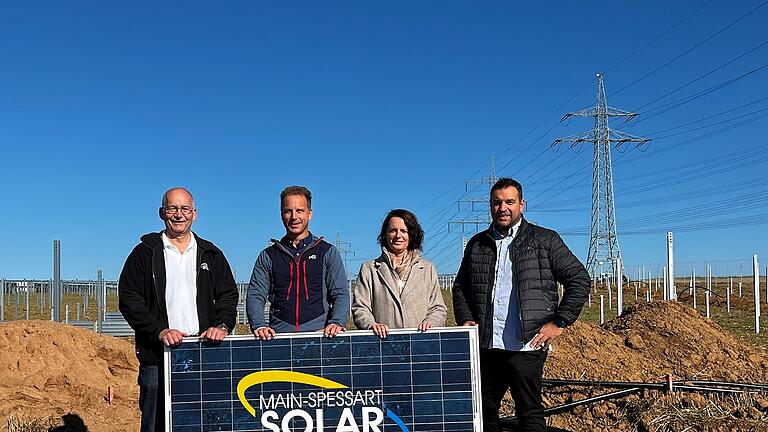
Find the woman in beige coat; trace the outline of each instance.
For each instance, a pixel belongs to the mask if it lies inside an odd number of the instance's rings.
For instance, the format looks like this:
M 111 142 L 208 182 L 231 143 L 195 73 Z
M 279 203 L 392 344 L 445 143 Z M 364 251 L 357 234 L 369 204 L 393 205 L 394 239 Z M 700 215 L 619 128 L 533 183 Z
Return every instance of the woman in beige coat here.
M 389 328 L 417 328 L 423 332 L 434 326 L 444 326 L 446 317 L 446 308 L 438 282 L 437 274 L 434 264 L 420 256 L 424 233 L 415 215 L 408 210 L 398 209 L 389 212 L 383 222 L 378 240 L 383 252 L 377 259 L 363 263 L 353 289 L 352 315 L 356 326 L 360 329 L 372 329 L 381 339 L 387 336 Z

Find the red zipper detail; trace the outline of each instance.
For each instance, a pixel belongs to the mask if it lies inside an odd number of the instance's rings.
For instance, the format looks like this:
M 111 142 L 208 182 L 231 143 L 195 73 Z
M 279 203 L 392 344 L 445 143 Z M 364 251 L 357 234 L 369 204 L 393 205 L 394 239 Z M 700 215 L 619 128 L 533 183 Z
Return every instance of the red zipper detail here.
M 298 333 L 299 329 L 299 303 L 300 297 L 298 294 L 298 288 L 297 286 L 296 305 L 295 320 L 296 326 L 296 330 Z
M 305 252 L 312 249 L 325 239 L 323 237 L 319 237 L 314 243 L 309 246 L 300 254 L 296 260 L 296 273 L 297 281 L 296 304 L 295 322 L 296 326 L 296 331 L 298 332 L 300 328 L 299 323 L 299 313 L 300 269 L 301 258 Z M 289 286 L 287 300 L 289 299 L 293 275 L 293 261 L 290 264 Z M 308 288 L 306 276 L 306 260 L 304 263 L 305 295 L 308 300 Z
M 292 286 L 293 272 L 293 262 L 290 262 L 290 269 L 289 282 L 289 286 L 287 292 L 286 300 L 288 300 L 289 299 Z M 297 290 L 299 289 L 297 286 Z
M 296 284 L 297 288 L 296 295 L 299 296 L 300 294 L 300 266 L 298 262 L 296 264 Z
M 300 299 L 300 266 L 298 261 L 296 265 L 297 272 L 296 270 L 297 285 L 296 298 L 295 317 L 296 331 L 299 332 L 299 321 Z

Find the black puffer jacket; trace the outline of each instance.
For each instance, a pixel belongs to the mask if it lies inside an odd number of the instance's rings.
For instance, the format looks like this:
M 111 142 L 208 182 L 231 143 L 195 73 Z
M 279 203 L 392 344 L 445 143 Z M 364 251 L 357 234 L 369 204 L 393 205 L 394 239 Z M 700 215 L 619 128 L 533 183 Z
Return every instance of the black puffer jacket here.
M 560 236 L 554 231 L 530 224 L 523 219 L 513 243 L 513 271 L 518 289 L 522 328 L 523 344 L 531 340 L 543 325 L 553 321 L 560 326 L 567 326 L 576 321 L 588 297 L 590 278 L 585 268 L 563 242 Z M 496 245 L 490 228 L 473 236 L 468 243 L 453 288 L 453 303 L 456 322 L 460 325 L 467 321 L 474 321 L 479 325 L 480 347 L 489 349 L 492 343 L 493 291 L 497 254 Z M 557 281 L 564 286 L 564 294 L 558 306 Z

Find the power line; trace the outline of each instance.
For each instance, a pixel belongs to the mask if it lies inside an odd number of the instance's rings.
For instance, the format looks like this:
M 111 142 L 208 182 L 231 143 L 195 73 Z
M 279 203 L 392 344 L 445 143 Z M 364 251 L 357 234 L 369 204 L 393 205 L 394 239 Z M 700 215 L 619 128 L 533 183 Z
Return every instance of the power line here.
M 548 120 L 559 113 L 563 108 L 569 104 L 592 84 L 594 79 L 580 89 L 564 103 L 551 113 L 513 144 L 509 146 L 496 157 L 499 158 L 509 152 L 515 145 L 519 144 Z M 446 217 L 446 211 L 458 203 L 470 193 L 477 189 L 476 187 L 471 190 L 466 190 L 459 198 L 424 220 L 424 225 L 438 218 L 431 228 L 433 229 L 447 219 L 451 219 Z M 523 154 L 530 150 L 536 143 L 542 139 L 560 124 L 555 122 L 555 125 L 524 149 L 508 162 L 502 166 L 500 170 L 504 169 Z M 417 209 L 422 209 L 434 203 L 438 198 L 431 200 L 426 204 Z M 483 168 L 478 168 L 470 178 L 465 179 L 463 183 L 470 181 L 472 176 L 476 175 Z M 461 185 L 460 183 L 439 197 L 443 197 Z M 542 154 L 546 152 L 545 149 Z
M 764 108 L 759 110 L 754 111 L 724 120 L 716 122 L 690 129 L 665 135 L 654 137 L 655 140 L 660 140 L 672 137 L 686 134 L 700 130 L 710 128 L 721 124 L 728 123 L 741 119 L 750 117 L 755 120 L 757 120 L 766 116 L 766 113 L 755 117 L 755 114 L 764 113 L 768 110 L 768 108 Z
M 642 106 L 641 108 L 644 108 L 677 92 L 690 85 L 715 72 L 743 57 L 751 53 L 765 45 L 768 44 L 768 40 L 767 40 L 723 64 L 711 71 L 699 77 L 672 91 L 665 94 Z M 695 14 L 710 3 L 711 1 L 705 4 L 687 16 L 658 37 L 642 48 L 612 67 L 610 68 L 612 69 L 631 57 L 652 43 L 659 39 L 664 35 Z M 724 86 L 757 72 L 753 71 L 744 75 L 743 75 L 721 85 Z M 525 168 L 538 158 L 535 158 L 519 169 L 521 170 Z M 687 100 L 683 103 L 687 103 L 694 99 Z M 711 91 L 714 91 L 722 87 L 717 87 Z M 554 128 L 553 126 L 547 133 L 551 132 Z M 540 157 L 545 151 L 539 154 Z M 503 166 L 506 167 L 509 163 Z M 639 124 L 639 121 L 635 122 Z M 634 110 L 639 111 L 640 109 Z M 647 119 L 648 117 L 643 118 Z M 699 97 L 704 95 L 700 95 Z
M 507 147 L 499 156 L 500 157 L 510 151 L 514 146 L 527 137 L 536 130 L 561 109 L 581 94 L 594 80 L 583 87 L 559 108 L 548 116 L 525 134 L 518 142 Z M 682 23 L 694 15 L 704 7 L 710 3 L 708 3 L 697 9 L 666 31 L 632 55 L 631 55 L 610 68 L 612 69 L 635 55 L 639 52 L 677 27 Z M 536 143 L 547 135 L 559 125 L 556 124 L 527 147 L 520 152 L 513 158 L 501 167 L 500 170 L 504 169 L 524 154 L 526 154 Z M 753 10 L 739 19 L 733 22 L 716 34 L 711 36 L 706 40 L 698 45 L 699 46 L 750 14 L 760 8 L 759 7 L 754 9 Z M 460 185 L 456 185 L 449 191 L 430 201 L 419 209 L 424 208 L 446 195 L 451 191 L 455 190 Z M 450 205 L 426 220 L 428 221 L 438 215 L 444 214 L 444 211 L 451 207 Z M 534 161 L 538 159 L 536 156 L 518 170 L 522 170 L 526 168 Z M 746 53 L 742 54 L 742 56 L 758 48 L 759 46 L 754 48 Z M 459 200 L 460 200 L 468 194 L 465 192 Z M 547 151 L 545 150 L 538 155 L 541 156 Z M 479 167 L 473 176 L 480 171 Z M 688 53 L 684 53 L 678 57 L 681 57 Z M 696 46 L 688 51 L 689 52 L 696 48 Z M 660 69 L 666 66 L 662 66 Z
M 746 124 L 749 124 L 765 117 L 760 117 L 751 119 L 740 122 L 733 125 L 700 135 L 684 141 L 676 143 L 676 147 L 668 147 L 660 149 L 653 154 L 654 156 L 669 151 L 678 149 L 683 146 L 687 145 L 730 131 Z M 644 154 L 636 157 L 620 161 L 623 163 L 633 162 L 648 155 Z
M 739 76 L 716 85 L 689 96 L 677 100 L 657 107 L 647 111 L 643 119 L 635 121 L 635 124 L 645 121 L 679 107 L 723 88 L 738 81 L 763 71 L 768 68 L 768 64 L 765 64 Z M 646 114 L 652 112 L 654 114 Z
M 767 0 L 748 12 L 724 27 L 687 50 L 671 59 L 655 69 L 611 94 L 608 97 L 616 95 L 642 81 L 680 59 L 719 35 L 755 12 L 761 8 L 766 4 L 768 4 L 768 0 Z
M 721 216 L 728 216 L 727 222 L 733 219 L 735 214 L 752 210 L 764 209 L 764 205 L 759 201 L 768 197 L 768 189 L 758 194 L 749 193 L 727 199 L 728 205 L 718 206 L 713 206 L 708 202 L 704 204 L 695 205 L 651 214 L 646 214 L 637 217 L 621 219 L 624 229 L 631 229 L 637 227 L 664 226 L 671 224 L 682 222 L 688 223 L 696 221 L 702 221 L 715 219 L 717 223 L 722 221 Z M 586 226 L 565 228 L 562 232 L 573 233 L 585 232 Z
M 738 218 L 729 218 L 727 223 L 718 223 L 704 222 L 692 224 L 684 224 L 672 225 L 666 224 L 662 226 L 657 226 L 639 229 L 630 229 L 621 231 L 623 235 L 642 235 L 662 233 L 670 231 L 681 232 L 692 232 L 704 230 L 710 231 L 735 228 L 740 227 L 765 225 L 768 224 L 768 213 L 754 215 Z M 585 230 L 571 232 L 567 231 L 559 231 L 561 235 L 566 236 L 584 237 L 590 234 Z
M 704 117 L 694 121 L 689 122 L 669 128 L 647 134 L 652 136 L 658 133 L 669 131 L 691 125 L 720 116 L 763 101 L 768 100 L 768 97 L 764 97 L 734 108 L 728 109 L 712 115 Z M 555 182 L 559 184 L 564 180 L 571 178 L 571 174 L 567 176 L 536 180 L 536 183 L 541 184 L 551 183 Z M 621 161 L 624 155 L 620 155 L 614 162 L 617 163 L 622 163 L 636 160 L 648 155 L 638 156 L 637 158 Z M 675 148 L 667 148 L 653 153 L 656 154 L 674 149 Z M 641 122 L 647 119 L 640 119 L 631 124 L 634 125 Z M 588 167 L 588 165 L 577 170 L 576 172 L 579 172 Z M 749 120 L 748 122 L 759 120 L 760 118 Z M 679 143 L 678 146 L 686 144 L 687 142 Z M 548 188 L 545 192 L 554 189 L 552 188 Z M 664 139 L 656 137 L 655 139 Z M 699 137 L 694 140 L 698 141 Z M 740 80 L 740 77 L 735 78 Z M 719 87 L 720 85 L 714 87 Z
M 719 206 L 712 206 L 711 202 L 649 214 L 644 214 L 638 217 L 621 219 L 623 231 L 632 231 L 635 226 L 646 230 L 650 227 L 667 227 L 671 225 L 684 226 L 691 229 L 702 224 L 694 224 L 690 222 L 716 219 L 717 223 L 722 221 L 721 216 L 728 216 L 726 223 L 730 224 L 735 214 L 752 210 L 764 209 L 763 201 L 768 197 L 768 190 L 755 191 L 750 189 L 747 193 L 735 196 L 728 196 L 727 205 Z M 576 228 L 568 228 L 560 231 L 572 235 L 580 235 L 585 233 L 586 227 L 578 227 Z M 752 221 L 753 215 L 741 217 L 741 222 Z M 680 225 L 679 221 L 683 221 L 688 225 Z M 708 190 L 709 194 L 711 197 L 711 190 Z M 636 233 L 640 228 L 635 228 Z
M 630 159 L 622 160 L 624 155 L 620 155 L 616 159 L 616 163 L 624 163 L 633 162 L 651 155 L 656 156 L 667 151 L 676 150 L 682 147 L 720 134 L 734 129 L 738 127 L 762 119 L 760 118 L 752 119 L 727 127 L 691 138 L 687 140 L 675 143 L 676 145 L 657 150 L 653 153 L 644 153 L 635 157 Z M 588 173 L 584 172 L 589 168 L 590 164 L 586 164 L 576 170 L 571 176 L 565 177 L 546 190 L 535 196 L 540 196 L 550 191 L 567 180 L 572 179 L 578 174 L 583 174 L 577 178 L 577 181 L 569 184 L 569 186 L 562 188 L 559 192 L 540 202 L 536 205 L 541 205 L 550 201 L 564 192 L 571 189 L 575 186 L 582 182 Z
M 745 162 L 754 160 L 755 156 L 765 153 L 764 145 L 759 145 L 748 149 L 739 151 L 702 160 L 653 171 L 645 171 L 637 175 L 624 177 L 622 180 L 625 182 L 629 180 L 639 179 L 645 184 L 652 182 L 656 185 L 660 182 L 654 177 L 661 174 L 666 175 L 672 172 L 676 173 L 675 179 L 680 183 L 688 180 L 685 176 L 690 173 L 699 173 L 708 169 L 716 167 L 722 168 L 726 165 L 742 166 Z M 536 208 L 537 211 L 548 211 L 554 206 L 575 202 L 580 202 L 582 198 L 575 198 L 554 203 L 544 206 L 540 204 Z M 623 196 L 632 195 L 633 191 L 628 191 L 621 187 L 616 190 L 621 192 Z M 684 169 L 691 169 L 686 172 L 679 172 Z M 665 187 L 673 183 L 664 183 Z M 621 207 L 627 207 L 625 202 Z M 718 189 L 724 188 L 722 184 Z
M 655 135 L 661 133 L 666 132 L 688 126 L 726 114 L 755 104 L 763 101 L 768 100 L 768 97 L 764 97 L 754 101 L 741 105 L 737 107 L 722 111 L 718 113 L 701 118 L 697 120 L 685 123 L 680 125 L 665 129 L 648 133 L 648 135 Z
M 648 198 L 632 201 L 624 201 L 621 205 L 621 209 L 640 207 L 651 205 L 656 206 L 660 202 L 674 202 L 676 203 L 709 197 L 713 194 L 711 190 L 700 190 L 702 191 L 680 193 L 667 195 L 655 195 Z M 746 187 L 754 187 L 762 185 L 768 185 L 765 177 L 763 180 L 757 179 L 746 181 L 742 181 L 730 184 L 722 185 L 717 185 L 717 194 L 723 194 L 738 191 Z M 579 207 L 558 207 L 536 208 L 533 212 L 540 213 L 555 213 L 582 212 L 590 209 L 586 205 Z M 569 201 L 576 202 L 583 201 L 582 197 Z M 622 194 L 625 196 L 633 195 L 632 193 Z M 761 193 L 761 190 L 756 190 L 755 194 Z M 670 186 L 668 184 L 661 186 Z
M 763 4 L 753 9 L 738 19 L 732 22 L 717 32 L 711 35 L 701 42 L 659 67 L 655 70 L 638 80 L 628 85 L 611 95 L 616 94 L 648 77 L 674 62 L 678 60 L 723 32 L 756 11 L 766 3 L 768 3 L 768 0 L 766 0 Z M 629 56 L 623 59 L 616 64 L 612 66 L 609 70 L 619 66 L 638 54 L 670 32 L 677 28 L 684 22 L 700 11 L 702 9 L 711 3 L 711 0 L 698 8 L 657 37 L 639 49 Z M 529 154 L 529 150 L 541 139 L 543 138 L 559 125 L 556 124 L 546 132 L 538 139 L 533 142 L 523 150 L 517 153 L 511 160 L 504 164 L 500 170 L 502 170 L 517 160 L 524 156 Z M 531 166 L 533 162 L 540 160 L 540 156 L 547 151 L 539 153 L 539 157 L 534 157 L 520 167 L 516 167 L 518 172 L 522 171 Z M 529 179 L 535 176 L 540 176 L 542 169 L 552 165 L 556 161 L 552 160 L 548 160 L 541 169 L 538 169 L 536 173 L 533 173 L 525 178 Z M 444 212 L 451 206 L 449 205 L 442 211 L 441 211 L 429 218 L 431 220 L 435 218 L 442 220 L 446 220 L 446 215 L 451 213 Z M 716 134 L 723 132 L 723 130 L 718 130 L 689 140 L 686 142 L 693 142 L 697 140 L 705 139 Z M 526 138 L 546 122 L 548 118 L 546 118 L 538 124 L 521 138 L 520 141 Z M 563 163 L 559 164 L 553 171 L 558 171 L 568 163 L 574 160 L 579 155 L 576 154 Z M 438 236 L 439 240 L 431 250 L 436 250 L 436 248 L 443 244 L 449 235 Z M 737 120 L 737 119 L 749 116 L 750 114 L 745 115 L 727 120 L 729 121 L 718 122 L 717 124 L 729 123 Z M 521 143 L 517 142 L 506 148 L 500 155 L 500 156 L 505 154 L 515 146 Z M 760 47 L 761 45 L 730 61 L 731 62 L 735 61 L 738 59 Z M 585 90 L 586 86 L 582 89 L 567 102 L 564 106 L 568 104 L 572 100 Z M 440 252 L 449 251 L 453 249 L 446 245 Z M 454 201 L 454 204 L 469 194 L 466 191 L 459 200 Z M 688 103 L 690 98 L 686 98 L 684 103 Z M 732 125 L 727 130 L 737 127 Z M 562 154 L 555 158 L 555 159 L 562 158 Z M 623 155 L 620 155 L 616 160 L 620 160 Z M 539 183 L 539 180 L 534 180 L 534 184 Z M 458 187 L 458 185 L 451 189 L 454 190 Z M 546 191 L 541 195 L 545 195 L 548 192 Z M 753 121 L 756 119 L 750 119 L 747 121 Z M 707 127 L 713 127 L 716 125 L 710 125 Z M 573 177 L 568 177 L 563 180 L 569 179 Z M 689 83 L 686 87 L 691 85 L 693 83 Z M 428 205 L 435 201 L 433 199 Z M 551 197 L 544 202 L 551 200 Z M 627 161 L 637 159 L 627 159 Z M 577 172 L 582 171 L 579 168 Z M 696 80 L 703 78 L 704 77 L 700 77 Z M 703 119 L 698 122 L 707 120 Z M 686 132 L 689 133 L 693 131 L 693 130 Z M 658 100 L 663 99 L 667 95 Z M 441 197 L 446 195 L 444 193 Z M 560 183 L 556 183 L 555 186 Z M 725 66 L 724 64 L 721 68 Z M 675 102 L 680 103 L 680 101 Z
M 507 147 L 499 154 L 494 157 L 500 158 L 510 151 L 515 146 L 519 144 L 540 127 L 548 120 L 561 112 L 563 108 L 567 106 L 592 84 L 595 81 L 593 80 L 586 84 L 565 102 L 549 114 L 540 122 L 512 144 Z M 480 167 L 463 181 L 456 185 L 448 191 L 435 198 L 415 210 L 424 209 L 471 179 L 479 173 L 484 167 Z M 522 152 L 518 152 L 517 156 L 501 168 L 502 170 L 505 168 L 520 155 L 530 150 L 536 142 L 544 137 L 542 136 L 527 147 Z M 546 134 L 552 131 L 560 123 L 556 123 L 554 127 L 545 133 Z M 466 195 L 466 191 L 465 193 L 462 197 Z
M 559 115 L 559 113 L 577 97 L 593 84 L 596 80 L 593 80 L 586 84 L 564 103 L 552 112 L 543 120 L 521 138 L 518 142 L 519 142 L 526 138 L 548 120 L 554 116 Z M 543 138 L 559 125 L 559 123 L 555 123 L 555 125 L 527 147 L 520 152 L 513 158 L 498 170 L 501 171 L 522 155 L 531 150 L 535 144 Z M 502 153 L 497 156 L 499 158 L 511 150 L 512 146 L 508 146 Z
M 641 111 L 645 108 L 687 87 L 712 74 L 729 65 L 747 55 L 762 47 L 768 43 L 768 39 L 756 46 L 734 58 L 724 63 L 712 70 L 694 79 L 689 81 L 683 85 L 653 100 L 634 110 L 635 111 Z
M 709 0 L 691 13 L 676 23 L 671 27 L 643 46 L 631 54 L 609 68 L 604 72 L 607 73 L 614 69 L 643 51 L 648 47 L 659 40 L 666 35 L 675 29 L 690 18 L 710 4 L 714 0 Z

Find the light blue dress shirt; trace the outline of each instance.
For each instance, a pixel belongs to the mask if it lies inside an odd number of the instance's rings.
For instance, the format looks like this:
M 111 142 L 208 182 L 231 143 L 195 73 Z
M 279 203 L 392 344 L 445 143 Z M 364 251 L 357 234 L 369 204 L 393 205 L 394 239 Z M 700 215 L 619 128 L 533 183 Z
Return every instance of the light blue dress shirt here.
M 493 320 L 492 347 L 512 351 L 518 351 L 522 349 L 524 344 L 522 340 L 522 324 L 516 282 L 513 272 L 513 256 L 512 243 L 521 223 L 522 219 L 510 229 L 510 235 L 502 236 L 494 227 L 493 234 L 497 249 L 497 256 L 493 294 Z

